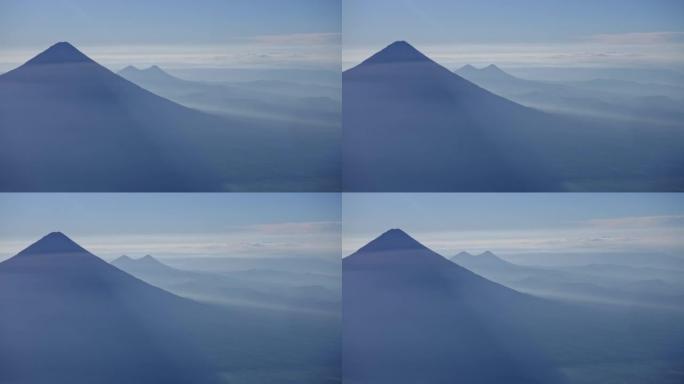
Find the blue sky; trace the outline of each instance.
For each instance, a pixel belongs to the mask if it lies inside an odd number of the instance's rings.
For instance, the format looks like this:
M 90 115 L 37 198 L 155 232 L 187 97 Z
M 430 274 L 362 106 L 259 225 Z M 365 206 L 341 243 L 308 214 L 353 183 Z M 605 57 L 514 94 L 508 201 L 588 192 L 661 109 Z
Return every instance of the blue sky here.
M 487 250 L 503 253 L 540 252 L 600 252 L 647 251 L 672 252 L 684 255 L 684 196 L 677 194 L 552 194 L 345 194 L 343 198 L 343 254 L 348 255 L 389 228 L 402 228 L 430 247 L 447 255 L 461 251 L 480 252 Z
M 681 65 L 684 60 L 682 46 L 684 39 L 684 2 L 677 0 L 515 0 L 344 0 L 343 6 L 344 59 L 346 67 L 396 40 L 407 40 L 445 64 L 481 64 L 494 62 L 503 65 L 612 66 Z
M 151 253 L 161 257 L 224 256 L 339 256 L 340 237 L 339 232 L 340 211 L 339 196 L 332 194 L 232 194 L 1 194 L 0 202 L 0 260 L 13 255 L 49 232 L 60 231 L 103 258 L 112 258 L 125 253 L 133 256 Z
M 125 63 L 146 65 L 152 61 L 169 66 L 224 66 L 241 67 L 259 65 L 268 67 L 293 66 L 318 66 L 339 60 L 340 0 L 205 0 L 197 2 L 184 0 L 120 1 L 86 0 L 1 0 L 0 5 L 0 65 L 6 66 L 28 58 L 58 41 L 69 41 L 106 65 L 119 66 Z

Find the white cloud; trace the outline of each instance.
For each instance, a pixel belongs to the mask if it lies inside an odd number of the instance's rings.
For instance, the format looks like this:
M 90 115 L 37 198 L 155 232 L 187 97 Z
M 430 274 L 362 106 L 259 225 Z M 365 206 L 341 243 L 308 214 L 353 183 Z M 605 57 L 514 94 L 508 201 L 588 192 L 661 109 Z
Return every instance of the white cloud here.
M 321 221 L 319 222 L 296 222 L 274 223 L 260 224 L 250 227 L 261 233 L 272 234 L 306 234 L 328 232 L 337 232 L 341 227 L 341 223 L 334 221 Z
M 250 40 L 260 44 L 273 45 L 285 45 L 289 46 L 296 45 L 335 45 L 339 46 L 341 43 L 341 33 L 300 33 L 298 34 L 272 35 L 263 35 L 250 38 Z
M 647 45 L 669 43 L 684 43 L 684 32 L 663 31 L 661 32 L 642 32 L 630 33 L 608 34 L 598 34 L 589 37 L 587 40 L 602 44 L 631 45 L 635 44 L 639 45 L 643 44 Z
M 684 227 L 684 215 L 661 215 L 659 216 L 640 216 L 616 218 L 596 219 L 591 220 L 587 223 L 595 227 L 612 228 L 637 228 L 648 229 L 656 227 Z

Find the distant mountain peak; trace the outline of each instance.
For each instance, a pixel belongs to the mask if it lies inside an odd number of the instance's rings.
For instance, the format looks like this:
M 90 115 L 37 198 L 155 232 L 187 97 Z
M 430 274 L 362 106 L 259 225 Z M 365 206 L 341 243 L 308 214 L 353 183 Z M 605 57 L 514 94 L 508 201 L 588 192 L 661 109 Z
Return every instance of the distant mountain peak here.
M 367 64 L 390 63 L 395 62 L 431 62 L 432 60 L 405 41 L 396 41 L 375 54 L 362 63 Z
M 466 252 L 461 252 L 453 256 L 451 260 L 455 261 L 458 263 L 485 263 L 498 265 L 505 264 L 512 264 L 500 258 L 491 251 L 486 251 L 476 255 Z
M 134 259 L 127 255 L 123 255 L 119 257 L 115 259 L 114 259 L 112 263 L 123 262 L 129 262 L 134 260 Z
M 118 74 L 124 77 L 129 78 L 135 79 L 144 78 L 148 80 L 156 80 L 173 79 L 177 79 L 171 75 L 167 72 L 157 65 L 153 65 L 143 69 L 132 65 L 129 65 L 119 71 Z
M 159 76 L 172 77 L 174 77 L 157 65 L 153 65 L 143 70 L 145 72 L 154 74 Z
M 387 251 L 410 250 L 421 250 L 428 249 L 401 229 L 390 229 L 361 248 L 358 252 L 376 252 Z
M 510 264 L 512 264 L 507 261 L 501 258 L 492 252 L 490 251 L 486 251 L 481 254 L 477 256 L 477 257 L 481 259 L 485 259 L 491 261 L 495 261 L 501 263 Z
M 22 251 L 18 255 L 48 254 L 53 253 L 76 253 L 87 252 L 86 250 L 61 232 L 51 232 Z
M 119 73 L 128 72 L 135 72 L 140 71 L 140 69 L 133 65 L 127 65 L 127 66 L 120 70 Z
M 112 261 L 113 264 L 120 263 L 126 263 L 145 264 L 150 265 L 155 264 L 159 264 L 164 265 L 158 260 L 149 254 L 138 258 L 133 258 L 127 255 L 123 255 L 119 257 Z
M 137 262 L 142 263 L 149 265 L 165 265 L 157 259 L 152 256 L 148 254 L 136 260 Z
M 472 73 L 480 71 L 474 66 L 470 64 L 467 64 L 463 66 L 456 70 L 457 73 Z
M 495 64 L 490 64 L 486 66 L 479 69 L 472 65 L 468 64 L 460 68 L 455 71 L 455 73 L 468 77 L 475 77 L 479 78 L 483 76 L 486 76 L 490 78 L 505 79 L 510 79 L 514 78 L 513 76 L 503 70 Z
M 60 42 L 53 45 L 44 51 L 34 57 L 27 62 L 26 65 L 60 64 L 63 63 L 96 63 L 76 48 L 71 44 L 67 42 Z
M 518 266 L 508 261 L 503 259 L 490 251 L 486 251 L 479 254 L 474 255 L 464 252 L 459 253 L 452 257 L 451 260 L 467 268 L 518 268 Z
M 481 69 L 483 71 L 489 72 L 492 73 L 500 73 L 505 74 L 507 73 L 494 64 L 491 64 Z
M 144 256 L 136 258 L 132 258 L 127 256 L 122 256 L 112 261 L 110 263 L 118 268 L 130 273 L 138 273 L 142 272 L 149 273 L 168 273 L 179 272 L 176 269 L 160 261 L 156 258 L 148 254 Z

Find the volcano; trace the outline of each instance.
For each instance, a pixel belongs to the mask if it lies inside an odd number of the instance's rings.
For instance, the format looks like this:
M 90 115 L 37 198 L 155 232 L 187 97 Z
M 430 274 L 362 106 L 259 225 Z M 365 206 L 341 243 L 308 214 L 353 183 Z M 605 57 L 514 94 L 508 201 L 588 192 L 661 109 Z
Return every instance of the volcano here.
M 221 191 L 259 189 L 296 190 L 300 188 L 317 189 L 332 176 L 320 171 L 331 164 L 331 151 L 312 143 L 319 137 L 311 132 L 305 137 L 268 121 L 211 114 L 188 108 L 143 89 L 97 63 L 66 41 L 54 45 L 19 67 L 0 76 L 0 191 L 78 192 Z M 320 161 L 302 160 L 302 153 L 321 155 Z M 158 77 L 163 76 L 160 69 L 152 68 L 149 72 Z M 309 172 L 304 164 L 317 170 Z
M 163 382 L 168 383 L 215 382 L 210 364 L 203 360 L 193 339 L 187 336 L 186 328 L 195 323 L 193 317 L 198 313 L 207 312 L 203 305 L 179 297 L 141 281 L 110 265 L 86 250 L 61 233 L 55 232 L 49 234 L 0 265 L 0 354 L 3 367 L 0 371 L 0 382 L 17 383 L 82 383 Z
M 552 383 L 561 381 L 561 377 L 536 349 L 534 339 L 516 324 L 525 310 L 540 303 L 535 299 L 485 279 L 459 266 L 424 246 L 398 228 L 385 233 L 343 260 L 343 376 L 353 383 L 414 383 L 418 382 L 441 383 Z
M 642 127 L 548 113 L 521 105 L 481 88 L 437 63 L 406 42 L 400 41 L 391 44 L 358 65 L 343 73 L 343 190 L 354 192 L 506 192 L 588 190 L 646 190 L 659 187 L 660 183 L 681 182 L 682 159 L 671 139 L 682 134 L 673 130 L 664 132 Z M 495 66 L 481 71 L 488 75 L 501 77 L 507 75 Z
M 534 158 L 537 151 L 528 144 L 516 149 L 515 144 L 522 141 L 515 136 L 521 133 L 505 127 L 530 117 L 544 119 L 542 114 L 495 95 L 450 72 L 404 41 L 392 44 L 343 74 L 344 162 L 344 189 L 352 191 L 449 191 L 532 190 L 552 187 L 548 173 Z

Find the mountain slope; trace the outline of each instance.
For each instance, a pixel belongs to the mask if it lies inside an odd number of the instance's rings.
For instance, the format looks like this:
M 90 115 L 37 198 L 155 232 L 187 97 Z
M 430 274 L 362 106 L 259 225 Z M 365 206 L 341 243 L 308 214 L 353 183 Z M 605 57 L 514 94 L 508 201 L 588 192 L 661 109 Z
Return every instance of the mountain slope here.
M 205 311 L 201 305 L 178 297 L 141 281 L 111 266 L 79 246 L 61 233 L 52 233 L 0 264 L 0 319 L 0 357 L 3 367 L 0 371 L 0 381 L 16 383 L 78 383 L 165 382 L 170 383 L 213 382 L 211 366 L 202 360 L 194 341 L 183 331 L 196 313 Z
M 158 96 L 126 80 L 94 62 L 68 43 L 58 43 L 21 66 L 0 76 L 0 191 L 186 191 L 326 189 L 336 184 L 335 156 L 329 147 L 334 139 L 311 133 L 306 135 L 294 128 L 286 131 L 279 127 L 259 121 L 215 116 L 190 109 Z
M 680 156 L 682 145 L 673 143 L 671 139 L 681 137 L 681 132 L 638 129 L 631 125 L 602 123 L 550 114 L 522 106 L 481 88 L 434 62 L 405 42 L 395 42 L 362 63 L 343 73 L 343 115 L 344 125 L 343 150 L 343 189 L 349 191 L 535 191 L 582 190 L 640 190 L 681 188 L 684 184 L 682 177 L 684 159 Z
M 531 305 L 536 305 L 536 300 L 487 280 L 451 262 L 421 245 L 401 230 L 394 229 L 387 232 L 345 259 L 343 263 L 343 371 L 345 379 L 351 383 L 408 383 L 425 382 L 438 384 L 458 382 L 477 383 L 539 383 L 560 382 L 560 377 L 537 351 L 533 340 L 516 322 L 520 312 Z

